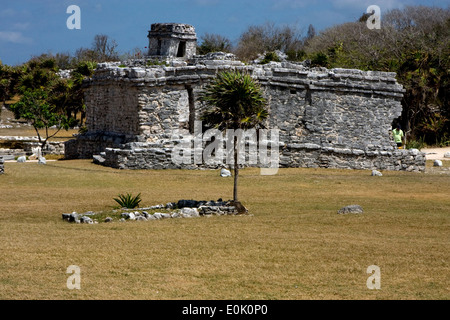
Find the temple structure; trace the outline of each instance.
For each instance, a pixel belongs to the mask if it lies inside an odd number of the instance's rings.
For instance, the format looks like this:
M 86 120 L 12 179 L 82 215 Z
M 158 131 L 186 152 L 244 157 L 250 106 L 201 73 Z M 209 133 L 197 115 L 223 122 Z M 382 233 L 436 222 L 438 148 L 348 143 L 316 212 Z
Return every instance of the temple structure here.
M 170 57 L 184 59 L 190 59 L 196 54 L 197 40 L 195 29 L 193 26 L 185 24 L 173 23 L 156 23 L 151 25 L 151 29 L 148 34 L 149 44 L 148 56 L 153 57 Z
M 197 99 L 207 84 L 216 77 L 219 72 L 236 70 L 250 74 L 260 85 L 268 104 L 269 116 L 265 124 L 265 128 L 278 130 L 277 142 L 279 167 L 310 167 L 419 171 L 425 171 L 425 155 L 417 150 L 398 150 L 391 134 L 393 121 L 399 117 L 402 111 L 401 100 L 405 91 L 397 81 L 395 73 L 346 69 L 310 68 L 307 63 L 273 62 L 266 64 L 245 64 L 235 59 L 232 54 L 214 53 L 203 56 L 195 55 L 196 37 L 194 27 L 182 24 L 154 24 L 149 34 L 150 46 L 148 59 L 155 57 L 165 57 L 171 64 L 149 65 L 142 61 L 128 61 L 124 68 L 124 63 L 100 63 L 92 79 L 86 82 L 87 132 L 67 142 L 65 147 L 66 159 L 91 158 L 104 165 L 124 169 L 158 169 L 177 168 L 198 169 L 212 166 L 189 161 L 182 163 L 174 161 L 174 148 L 178 148 L 181 144 L 195 147 L 195 126 L 206 106 Z M 226 166 L 224 162 L 214 167 Z M 200 149 L 207 144 L 203 141 Z

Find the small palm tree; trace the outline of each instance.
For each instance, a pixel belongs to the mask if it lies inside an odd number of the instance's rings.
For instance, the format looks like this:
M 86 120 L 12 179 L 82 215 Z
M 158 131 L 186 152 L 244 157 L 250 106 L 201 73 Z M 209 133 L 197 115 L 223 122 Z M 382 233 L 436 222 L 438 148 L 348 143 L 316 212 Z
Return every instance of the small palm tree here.
M 204 92 L 200 95 L 200 100 L 206 103 L 209 107 L 202 115 L 201 119 L 209 127 L 213 127 L 220 130 L 229 129 L 237 130 L 240 129 L 245 130 L 262 126 L 263 121 L 268 117 L 268 113 L 266 109 L 266 101 L 263 96 L 261 88 L 249 74 L 244 74 L 237 71 L 219 73 L 217 77 L 206 87 Z M 237 135 L 234 139 L 234 186 L 233 199 L 236 204 L 238 201 L 238 194 L 237 189 L 239 171 L 238 158 L 239 143 Z

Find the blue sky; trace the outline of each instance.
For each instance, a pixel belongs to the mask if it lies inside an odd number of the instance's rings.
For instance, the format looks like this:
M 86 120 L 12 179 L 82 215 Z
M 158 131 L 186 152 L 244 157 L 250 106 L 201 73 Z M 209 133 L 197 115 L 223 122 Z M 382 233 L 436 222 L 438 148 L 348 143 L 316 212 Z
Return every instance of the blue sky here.
M 152 23 L 161 22 L 173 22 L 193 24 L 199 37 L 207 32 L 220 34 L 236 41 L 241 33 L 250 25 L 262 24 L 269 21 L 279 25 L 287 24 L 296 25 L 306 31 L 310 23 L 319 31 L 337 24 L 357 20 L 370 5 L 378 5 L 383 12 L 395 8 L 401 8 L 406 5 L 421 5 L 445 7 L 450 6 L 450 0 L 326 0 L 194 0 L 67 0 L 1 0 L 0 11 L 0 60 L 5 64 L 14 65 L 24 63 L 36 54 L 65 52 L 73 54 L 78 47 L 90 47 L 96 34 L 105 34 L 118 43 L 120 52 L 128 52 L 138 47 L 143 49 L 148 45 L 146 37 Z M 81 30 L 69 30 L 65 24 L 70 15 L 66 12 L 69 5 L 78 5 L 81 10 Z

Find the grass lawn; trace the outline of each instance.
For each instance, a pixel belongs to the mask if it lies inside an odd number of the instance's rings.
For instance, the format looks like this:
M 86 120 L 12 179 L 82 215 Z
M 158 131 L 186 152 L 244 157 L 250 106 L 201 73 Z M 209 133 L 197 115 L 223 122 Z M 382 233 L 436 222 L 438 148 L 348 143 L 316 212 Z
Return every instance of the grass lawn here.
M 450 174 L 385 172 L 383 177 L 371 177 L 369 171 L 310 169 L 281 169 L 276 176 L 260 176 L 257 169 L 242 169 L 239 183 L 241 200 L 249 210 L 249 215 L 187 219 L 84 225 L 70 224 L 62 220 L 61 213 L 81 212 L 110 209 L 116 205 L 113 199 L 119 193 L 142 194 L 142 207 L 184 199 L 208 200 L 231 199 L 233 179 L 220 178 L 218 171 L 121 171 L 94 165 L 89 160 L 49 162 L 45 167 L 34 163 L 5 163 L 5 175 L 0 176 L 0 299 L 293 299 L 450 299 Z M 81 268 L 81 290 L 68 290 L 66 268 L 75 264 Z M 366 271 L 371 264 L 379 266 L 381 273 L 381 290 L 369 290 L 365 284 L 369 276 Z M 350 204 L 361 204 L 365 212 L 360 215 L 337 215 L 337 209 Z

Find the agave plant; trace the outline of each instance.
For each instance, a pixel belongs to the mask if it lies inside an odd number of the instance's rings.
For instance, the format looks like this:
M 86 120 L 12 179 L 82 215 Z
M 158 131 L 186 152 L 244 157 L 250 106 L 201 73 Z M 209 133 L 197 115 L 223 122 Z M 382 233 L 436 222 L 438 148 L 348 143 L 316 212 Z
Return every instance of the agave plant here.
M 137 207 L 141 201 L 141 193 L 140 193 L 136 196 L 132 196 L 132 195 L 128 193 L 125 195 L 123 194 L 119 194 L 118 197 L 113 199 L 123 208 L 133 209 Z

